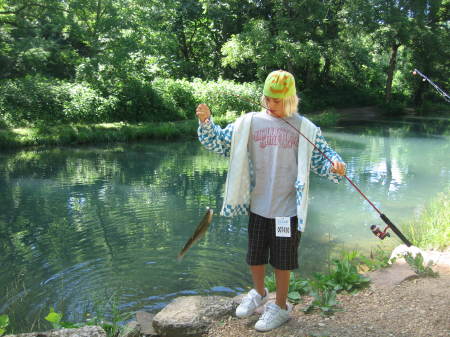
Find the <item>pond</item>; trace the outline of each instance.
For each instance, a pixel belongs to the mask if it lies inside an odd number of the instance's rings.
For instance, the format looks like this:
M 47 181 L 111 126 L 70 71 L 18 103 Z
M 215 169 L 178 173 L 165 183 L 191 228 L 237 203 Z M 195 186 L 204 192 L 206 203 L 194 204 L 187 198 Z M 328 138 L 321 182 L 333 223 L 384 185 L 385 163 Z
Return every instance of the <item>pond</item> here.
M 9 314 L 13 332 L 48 329 L 49 325 L 43 319 L 52 307 L 64 314 L 64 321 L 79 322 L 96 315 L 112 319 L 111 314 L 144 310 L 155 313 L 177 296 L 196 294 L 208 294 L 232 296 L 247 290 L 252 281 L 245 263 L 247 217 L 225 218 L 218 216 L 227 169 L 227 160 L 201 148 L 196 140 L 178 142 L 155 142 L 27 150 L 0 153 L 0 314 Z M 422 120 L 405 123 L 377 123 L 376 127 L 350 125 L 323 131 L 326 138 L 348 163 L 348 175 L 380 210 L 398 225 L 410 223 L 437 193 L 447 190 L 450 180 L 449 138 L 429 131 L 425 134 Z M 369 231 L 370 224 L 383 224 L 377 214 L 349 183 L 335 184 L 317 176 L 312 176 L 308 225 L 303 236 L 299 253 L 301 274 L 307 276 L 314 272 L 326 270 L 329 259 L 343 249 L 357 249 L 366 253 L 379 246 L 392 247 L 401 242 L 394 237 L 381 241 Z M 175 257 L 204 214 L 207 206 L 217 212 L 206 236 L 188 252 L 180 263 Z

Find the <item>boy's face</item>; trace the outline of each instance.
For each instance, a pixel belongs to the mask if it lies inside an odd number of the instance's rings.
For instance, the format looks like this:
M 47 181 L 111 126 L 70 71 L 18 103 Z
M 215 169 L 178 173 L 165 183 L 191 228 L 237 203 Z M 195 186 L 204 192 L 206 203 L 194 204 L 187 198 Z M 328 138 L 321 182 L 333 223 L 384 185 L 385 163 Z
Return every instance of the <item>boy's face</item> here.
M 268 97 L 266 96 L 267 107 L 273 115 L 280 116 L 280 117 L 284 115 L 284 111 L 283 100 L 280 98 L 276 98 Z

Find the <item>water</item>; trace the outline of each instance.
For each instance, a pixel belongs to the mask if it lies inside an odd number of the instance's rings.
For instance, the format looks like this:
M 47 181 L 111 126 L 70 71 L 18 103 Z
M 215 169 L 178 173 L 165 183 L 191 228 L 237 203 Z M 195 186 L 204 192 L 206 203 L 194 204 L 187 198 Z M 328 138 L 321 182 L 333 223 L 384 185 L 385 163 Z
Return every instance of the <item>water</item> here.
M 158 311 L 177 296 L 196 294 L 216 294 L 232 296 L 245 291 L 252 282 L 245 263 L 247 217 L 231 218 L 215 217 L 208 233 L 199 243 L 189 250 L 182 262 L 175 261 L 177 254 L 203 215 L 207 206 L 219 212 L 227 169 L 227 160 L 205 150 L 195 140 L 186 142 L 148 142 L 137 144 L 29 150 L 0 154 L 0 313 L 8 314 L 15 333 L 49 328 L 43 319 L 52 307 L 64 314 L 64 321 L 85 321 L 87 313 L 111 318 L 112 312 Z M 449 138 L 444 136 L 417 133 L 410 123 L 376 128 L 338 128 L 324 133 L 327 139 L 348 163 L 348 175 L 389 218 L 398 225 L 410 222 L 436 193 L 447 190 L 450 182 Z M 371 224 L 381 224 L 377 214 L 348 183 L 335 184 L 313 175 L 308 224 L 300 249 L 300 271 L 305 275 L 324 270 L 328 258 L 343 248 L 367 251 L 380 245 L 390 247 L 400 243 L 396 238 L 379 241 L 368 229 Z

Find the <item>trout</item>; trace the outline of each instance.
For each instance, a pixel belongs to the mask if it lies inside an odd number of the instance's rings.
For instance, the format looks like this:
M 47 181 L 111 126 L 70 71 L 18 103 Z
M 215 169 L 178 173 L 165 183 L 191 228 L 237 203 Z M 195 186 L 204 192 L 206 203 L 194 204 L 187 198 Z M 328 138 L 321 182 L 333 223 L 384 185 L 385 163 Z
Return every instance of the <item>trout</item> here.
M 206 232 L 212 220 L 213 215 L 213 211 L 212 209 L 208 207 L 206 212 L 202 219 L 195 230 L 194 234 L 192 235 L 186 243 L 183 248 L 178 255 L 176 259 L 180 261 L 184 256 L 188 249 L 200 239 Z

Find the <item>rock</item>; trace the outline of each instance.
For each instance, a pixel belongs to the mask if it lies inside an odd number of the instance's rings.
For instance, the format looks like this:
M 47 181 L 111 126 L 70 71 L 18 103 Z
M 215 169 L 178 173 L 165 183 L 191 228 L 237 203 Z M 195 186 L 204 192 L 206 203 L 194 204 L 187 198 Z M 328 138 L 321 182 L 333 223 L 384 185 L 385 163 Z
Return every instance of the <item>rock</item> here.
M 141 335 L 150 336 L 157 336 L 157 334 L 154 329 L 152 323 L 153 325 L 153 320 L 155 316 L 156 315 L 143 311 L 138 311 L 136 314 L 136 318 L 138 323 L 140 327 L 140 333 Z
M 389 261 L 393 263 L 395 262 L 393 261 L 400 263 L 406 263 L 405 259 L 404 261 L 404 256 L 406 256 L 409 252 L 414 258 L 419 252 L 422 256 L 424 255 L 422 250 L 415 246 L 413 246 L 409 247 L 403 244 L 398 246 L 392 251 Z
M 211 323 L 233 313 L 236 306 L 230 298 L 219 296 L 183 296 L 176 299 L 170 303 L 153 318 L 153 326 L 155 330 L 160 336 L 175 337 L 191 337 L 200 336 L 207 331 Z
M 417 276 L 415 272 L 411 268 L 409 265 L 396 262 L 389 267 L 371 272 L 366 275 L 371 279 L 371 287 L 376 289 L 377 288 L 392 288 L 404 281 L 413 278 Z
M 64 329 L 52 330 L 45 332 L 40 332 L 26 333 L 14 335 L 7 335 L 2 337 L 63 337 L 106 337 L 106 333 L 101 327 L 97 326 L 85 326 L 85 327 L 74 329 Z

